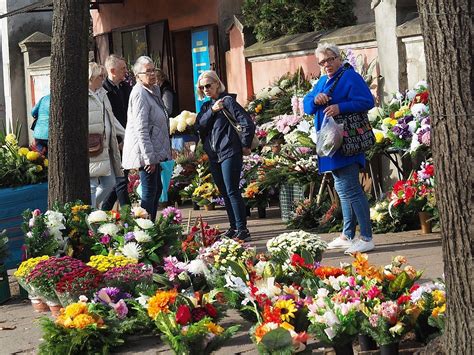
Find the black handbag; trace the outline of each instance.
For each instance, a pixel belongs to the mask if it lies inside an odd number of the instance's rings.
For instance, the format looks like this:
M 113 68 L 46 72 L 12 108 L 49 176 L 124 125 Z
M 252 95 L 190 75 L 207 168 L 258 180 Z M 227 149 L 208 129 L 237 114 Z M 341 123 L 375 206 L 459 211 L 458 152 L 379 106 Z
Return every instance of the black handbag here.
M 344 156 L 352 156 L 366 151 L 372 147 L 375 143 L 375 136 L 374 134 L 368 118 L 367 112 L 360 112 L 356 113 L 352 113 L 340 114 L 334 117 L 335 122 L 343 125 L 343 139 L 341 147 L 341 151 Z M 346 64 L 343 69 L 336 78 L 327 95 L 331 97 L 336 85 L 346 69 L 351 66 Z

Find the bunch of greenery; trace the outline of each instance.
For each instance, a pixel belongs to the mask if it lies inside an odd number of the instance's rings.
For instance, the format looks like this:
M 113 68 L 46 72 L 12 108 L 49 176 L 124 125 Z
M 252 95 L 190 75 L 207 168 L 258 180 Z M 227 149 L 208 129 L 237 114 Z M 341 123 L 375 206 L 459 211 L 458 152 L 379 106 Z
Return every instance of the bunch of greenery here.
M 253 31 L 258 41 L 266 41 L 281 36 L 316 31 L 327 30 L 352 25 L 356 23 L 356 18 L 353 12 L 353 0 L 342 0 L 338 1 L 328 0 L 244 0 L 242 7 L 242 11 L 245 25 L 253 28 Z

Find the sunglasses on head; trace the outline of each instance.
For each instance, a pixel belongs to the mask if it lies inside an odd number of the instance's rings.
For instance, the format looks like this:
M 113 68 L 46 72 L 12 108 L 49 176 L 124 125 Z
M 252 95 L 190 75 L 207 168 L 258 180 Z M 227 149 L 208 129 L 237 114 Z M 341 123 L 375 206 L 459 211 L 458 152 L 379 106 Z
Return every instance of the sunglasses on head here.
M 202 86 L 199 86 L 200 91 L 201 90 L 208 89 L 212 86 L 212 83 L 207 84 Z

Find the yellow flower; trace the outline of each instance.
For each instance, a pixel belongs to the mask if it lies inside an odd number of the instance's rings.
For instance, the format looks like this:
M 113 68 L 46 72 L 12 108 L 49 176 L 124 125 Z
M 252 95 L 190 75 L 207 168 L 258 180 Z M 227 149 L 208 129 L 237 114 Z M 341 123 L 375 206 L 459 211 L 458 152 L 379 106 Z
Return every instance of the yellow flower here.
M 294 318 L 295 317 L 295 313 L 297 310 L 294 300 L 290 299 L 288 300 L 280 300 L 275 303 L 274 307 L 280 309 L 280 317 L 282 321 L 290 322 L 290 318 Z
M 284 323 L 281 323 L 280 327 L 285 329 L 289 331 L 293 331 L 294 329 L 294 328 L 291 324 L 287 322 L 282 322 Z
M 45 159 L 43 163 L 44 166 L 47 167 L 48 167 L 49 163 L 49 160 L 47 159 Z
M 33 151 L 29 151 L 26 156 L 27 159 L 31 161 L 33 161 L 37 160 L 40 156 L 41 155 L 37 152 Z
M 36 168 L 37 172 L 41 172 L 43 169 L 44 168 L 40 165 L 36 165 Z
M 78 316 L 74 318 L 73 323 L 75 328 L 83 329 L 84 328 L 92 324 L 96 323 L 95 318 L 88 314 L 79 314 Z
M 88 309 L 87 305 L 85 303 L 81 302 L 76 302 L 78 303 L 73 303 L 67 306 L 64 311 L 65 316 L 73 318 L 77 317 L 78 315 L 87 313 Z
M 393 126 L 395 126 L 398 122 L 399 121 L 395 119 L 391 119 L 390 121 L 390 125 Z
M 440 307 L 437 307 L 433 309 L 432 314 L 433 317 L 437 317 L 444 314 L 446 310 L 446 304 L 444 304 Z
M 382 143 L 384 140 L 384 134 L 381 132 L 376 132 L 375 135 L 376 143 Z
M 394 117 L 397 119 L 402 117 L 404 113 L 402 110 L 397 111 L 395 112 Z
M 206 324 L 206 326 L 209 332 L 213 333 L 213 334 L 217 335 L 221 334 L 224 330 L 222 327 L 212 322 L 210 322 Z
M 5 142 L 6 142 L 12 145 L 17 145 L 18 143 L 15 135 L 11 133 L 9 134 L 5 137 Z
M 432 294 L 433 298 L 433 300 L 438 306 L 445 303 L 446 302 L 445 293 L 444 291 L 440 290 L 434 290 Z
M 20 264 L 19 268 L 15 271 L 14 276 L 18 278 L 26 278 L 34 267 L 41 261 L 49 259 L 49 256 L 40 256 L 42 257 L 31 258 L 24 261 Z
M 29 149 L 25 147 L 22 147 L 18 149 L 18 154 L 21 156 L 26 156 L 28 154 L 29 150 Z
M 255 109 L 255 112 L 258 113 L 261 111 L 263 107 L 262 108 L 262 104 L 258 104 Z

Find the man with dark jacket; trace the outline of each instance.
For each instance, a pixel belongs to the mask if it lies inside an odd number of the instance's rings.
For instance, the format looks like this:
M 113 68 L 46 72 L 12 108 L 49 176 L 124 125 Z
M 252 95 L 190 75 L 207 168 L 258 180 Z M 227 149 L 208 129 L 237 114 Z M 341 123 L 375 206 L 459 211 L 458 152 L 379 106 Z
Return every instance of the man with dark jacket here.
M 131 90 L 131 87 L 125 80 L 127 73 L 127 66 L 125 60 L 121 57 L 113 54 L 106 58 L 105 65 L 108 75 L 102 86 L 106 89 L 108 98 L 111 104 L 114 115 L 125 129 L 127 122 L 127 117 L 128 103 Z M 109 195 L 107 196 L 102 205 L 102 210 L 111 210 L 118 199 L 121 206 L 130 205 L 130 200 L 128 192 L 128 170 L 124 170 L 124 177 L 116 177 L 116 185 Z M 123 143 L 120 137 L 117 137 L 120 145 L 120 149 L 122 149 Z

